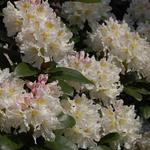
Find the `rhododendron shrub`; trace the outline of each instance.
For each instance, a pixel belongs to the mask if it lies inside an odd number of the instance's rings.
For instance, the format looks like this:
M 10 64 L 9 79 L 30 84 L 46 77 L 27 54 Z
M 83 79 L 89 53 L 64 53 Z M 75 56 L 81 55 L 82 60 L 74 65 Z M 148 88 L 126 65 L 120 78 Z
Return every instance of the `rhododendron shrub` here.
M 150 149 L 150 104 L 149 106 L 150 92 L 150 36 L 149 32 L 150 20 L 149 14 L 150 2 L 146 0 L 85 0 L 64 1 L 58 0 L 3 0 L 0 3 L 0 105 L 0 149 L 5 150 L 109 150 L 146 150 Z

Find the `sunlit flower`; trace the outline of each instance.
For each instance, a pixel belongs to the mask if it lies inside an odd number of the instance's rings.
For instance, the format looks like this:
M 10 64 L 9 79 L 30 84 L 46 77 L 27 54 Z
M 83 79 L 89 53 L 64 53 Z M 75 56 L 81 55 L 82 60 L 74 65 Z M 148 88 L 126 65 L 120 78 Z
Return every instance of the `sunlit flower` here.
M 31 64 L 36 67 L 40 68 L 40 67 L 43 62 L 47 62 L 51 60 L 52 58 L 56 61 L 58 61 L 64 57 L 67 53 L 73 50 L 73 42 L 69 42 L 72 36 L 72 34 L 61 21 L 59 17 L 56 17 L 56 15 L 53 11 L 53 9 L 49 7 L 49 5 L 47 1 L 42 1 L 42 3 L 31 3 L 30 0 L 21 0 L 23 1 L 19 1 L 15 2 L 16 9 L 9 1 L 7 8 L 4 8 L 4 22 L 6 26 L 6 27 L 12 24 L 18 20 L 19 20 L 21 25 L 14 31 L 8 27 L 8 34 L 12 36 L 11 32 L 15 33 L 18 32 L 16 39 L 17 42 L 20 49 L 23 54 L 23 58 L 22 56 L 23 61 Z M 16 18 L 11 16 L 11 12 L 8 8 L 11 6 L 13 10 L 13 14 L 16 10 L 19 15 L 19 18 L 16 14 Z M 9 23 L 10 20 L 13 23 Z
M 100 105 L 96 104 L 91 100 L 86 98 L 86 96 L 84 95 L 80 96 L 76 96 L 73 100 L 66 100 L 62 102 L 64 107 L 64 108 L 69 115 L 73 116 L 76 122 L 76 124 L 73 128 L 69 128 L 64 131 L 65 136 L 70 140 L 78 145 L 79 148 L 83 148 L 85 149 L 89 147 L 94 147 L 92 146 L 96 145 L 95 141 L 99 141 L 100 137 L 100 131 L 101 123 L 100 115 L 98 111 L 100 109 Z
M 81 85 L 76 83 L 71 84 L 78 90 L 84 88 L 88 89 L 90 92 L 90 96 L 93 98 L 99 98 L 103 100 L 110 101 L 116 97 L 118 95 L 119 95 L 122 90 L 122 87 L 119 80 L 120 79 L 119 74 L 121 71 L 121 69 L 111 62 L 111 59 L 106 60 L 105 58 L 101 59 L 100 61 L 96 61 L 94 55 L 91 59 L 87 54 L 87 57 L 83 51 L 79 53 L 77 53 L 74 55 L 70 55 L 66 58 L 65 58 L 63 62 L 59 62 L 61 63 L 58 65 L 68 67 L 79 71 L 88 79 L 94 83 L 94 85 L 92 84 L 85 84 Z
M 150 76 L 147 74 L 149 73 L 145 73 L 147 69 L 149 64 L 150 50 L 150 44 L 143 38 L 141 38 L 137 32 L 131 32 L 129 26 L 128 28 L 128 24 L 124 22 L 120 24 L 117 20 L 113 20 L 111 17 L 107 22 L 106 20 L 106 24 L 100 25 L 99 26 L 94 32 L 90 34 L 91 46 L 93 49 L 99 53 L 106 50 L 109 51 L 110 54 L 116 57 L 117 55 L 119 61 L 124 64 L 124 68 L 125 67 L 127 71 L 133 70 L 134 71 L 138 71 L 144 75 L 146 77 Z
M 138 26 L 136 30 L 138 33 L 139 31 L 139 33 L 142 37 L 148 39 L 146 40 L 150 42 L 150 23 L 148 22 L 145 23 L 142 23 L 138 24 Z
M 140 23 L 145 23 L 145 21 L 150 21 L 150 15 L 149 11 L 150 7 L 150 3 L 149 0 L 132 0 L 130 4 L 130 7 L 127 9 L 127 13 L 124 18 L 126 21 L 127 22 L 131 25 L 137 24 Z
M 108 17 L 111 9 L 110 5 L 109 7 L 110 0 L 101 0 L 101 2 L 97 3 L 91 3 L 77 2 L 73 2 L 67 1 L 69 2 L 64 2 L 62 6 L 62 16 L 67 19 L 70 23 L 72 25 L 77 25 L 81 28 L 83 28 L 86 21 L 88 21 L 89 25 L 90 25 L 100 20 Z
M 121 136 L 122 137 L 120 142 L 121 146 L 124 142 L 125 145 L 124 145 L 127 149 L 131 149 L 131 148 L 135 143 L 135 142 L 139 137 L 140 139 L 140 134 L 139 134 L 141 127 L 141 121 L 140 123 L 138 116 L 136 119 L 136 114 L 134 108 L 134 106 L 129 106 L 123 105 L 123 101 L 121 100 L 115 102 L 113 106 L 109 106 L 106 108 L 102 107 L 101 111 L 102 113 L 102 126 L 104 133 L 104 135 L 113 132 L 118 132 Z

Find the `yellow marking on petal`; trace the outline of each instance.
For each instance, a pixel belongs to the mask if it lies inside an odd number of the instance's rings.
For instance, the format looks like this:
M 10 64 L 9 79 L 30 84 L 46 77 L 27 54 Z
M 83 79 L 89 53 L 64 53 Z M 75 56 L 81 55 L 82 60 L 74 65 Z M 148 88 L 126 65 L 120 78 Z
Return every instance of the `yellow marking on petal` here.
M 137 43 L 133 42 L 132 43 L 131 45 L 130 45 L 132 49 L 135 49 L 137 47 Z
M 82 112 L 78 111 L 77 111 L 73 113 L 74 117 L 78 119 L 81 119 L 82 117 Z
M 60 37 L 64 35 L 64 31 L 59 31 L 57 34 L 58 37 Z
M 81 103 L 81 98 L 77 98 L 76 100 L 75 98 L 75 103 L 78 105 L 82 104 Z
M 44 11 L 44 7 L 41 5 L 37 7 L 37 12 L 39 13 L 43 13 Z
M 50 49 L 57 49 L 58 48 L 58 44 L 54 43 L 50 43 L 49 46 Z
M 87 69 L 92 65 L 89 63 L 88 62 L 85 66 L 86 69 L 87 67 Z
M 31 113 L 32 115 L 32 117 L 34 117 L 38 115 L 40 113 L 38 111 L 33 109 Z
M 79 133 L 80 133 L 80 129 L 75 127 L 73 128 L 72 128 L 74 132 Z
M 34 15 L 30 14 L 32 13 L 27 13 L 26 16 L 28 20 L 33 20 L 34 19 Z
M 40 25 L 39 21 L 35 21 L 35 26 L 37 29 L 41 26 Z
M 19 26 L 22 25 L 22 21 L 20 19 L 16 19 L 15 24 L 17 25 L 15 26 Z
M 30 6 L 30 5 L 27 1 L 25 4 L 24 2 L 22 6 L 23 10 L 27 10 Z
M 41 32 L 41 35 L 43 39 L 43 41 L 46 41 L 48 38 L 49 34 L 47 32 L 43 32 L 42 34 Z
M 1 97 L 3 93 L 3 89 L 0 89 L 0 95 Z
M 91 129 L 90 128 L 86 128 L 85 130 L 84 128 L 84 132 L 88 134 L 91 134 Z
M 8 90 L 9 95 L 11 96 L 15 93 L 15 89 L 13 88 L 12 88 Z
M 46 28 L 51 29 L 54 27 L 54 24 L 50 22 L 46 22 L 45 24 Z
M 122 48 L 123 52 L 128 53 L 128 48 Z
M 119 120 L 119 122 L 122 126 L 123 125 L 127 123 L 127 120 L 122 118 L 122 119 Z
M 31 49 L 32 53 L 36 54 L 37 53 L 37 49 L 34 47 L 32 48 Z
M 104 61 L 103 60 L 100 64 L 101 67 L 106 67 L 107 65 L 108 64 Z
M 41 104 L 39 105 L 45 104 L 45 99 L 44 99 L 41 97 L 36 100 L 37 104 Z
M 112 111 L 108 111 L 106 112 L 109 118 L 113 118 L 112 117 L 114 113 Z

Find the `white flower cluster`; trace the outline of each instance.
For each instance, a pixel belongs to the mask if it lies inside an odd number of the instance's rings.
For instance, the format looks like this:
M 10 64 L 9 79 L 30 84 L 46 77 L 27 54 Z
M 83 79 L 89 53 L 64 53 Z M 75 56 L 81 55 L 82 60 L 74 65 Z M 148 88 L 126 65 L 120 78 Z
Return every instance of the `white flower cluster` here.
M 150 44 L 150 22 L 145 22 L 147 23 L 140 23 L 137 28 L 136 30 L 144 39 L 145 37 Z
M 41 136 L 46 140 L 55 140 L 55 131 L 61 130 L 60 134 L 80 149 L 94 148 L 103 136 L 113 132 L 118 132 L 122 138 L 115 143 L 115 149 L 119 150 L 120 146 L 124 145 L 126 149 L 132 149 L 132 147 L 140 136 L 139 131 L 141 128 L 141 123 L 134 110 L 134 106 L 129 106 L 123 105 L 123 100 L 117 100 L 123 89 L 120 79 L 120 74 L 123 69 L 127 71 L 138 71 L 150 81 L 150 65 L 149 61 L 150 55 L 150 45 L 145 38 L 141 38 L 138 33 L 132 32 L 125 22 L 119 23 L 111 18 L 104 24 L 98 26 L 98 22 L 109 16 L 110 7 L 109 6 L 110 0 L 102 0 L 98 3 L 64 2 L 62 6 L 62 10 L 61 14 L 72 25 L 78 25 L 82 30 L 86 21 L 94 28 L 93 33 L 89 33 L 89 39 L 88 44 L 97 54 L 104 53 L 104 57 L 100 59 L 93 56 L 91 57 L 83 51 L 77 52 L 73 52 L 73 42 L 69 42 L 73 35 L 60 20 L 49 6 L 48 1 L 40 0 L 20 0 L 13 3 L 8 2 L 7 7 L 3 9 L 4 17 L 3 21 L 8 31 L 8 37 L 13 35 L 21 51 L 23 61 L 29 63 L 38 68 L 40 73 L 50 70 L 46 66 L 49 61 L 54 60 L 56 63 L 56 71 L 60 67 L 66 67 L 81 72 L 83 76 L 94 84 L 86 84 L 65 80 L 66 85 L 73 87 L 75 96 L 71 98 L 63 93 L 63 85 L 56 81 L 47 84 L 48 76 L 55 80 L 55 72 L 51 74 L 40 74 L 37 80 L 33 82 L 23 80 L 16 77 L 14 73 L 9 73 L 9 69 L 0 70 L 0 131 L 8 133 L 19 133 L 32 131 L 35 142 L 37 138 Z M 75 123 L 73 127 L 64 127 L 63 121 L 58 116 L 63 115 L 73 118 Z M 149 34 L 147 37 L 147 31 L 139 25 L 137 30 L 149 39 Z M 142 15 L 138 13 L 134 15 L 142 18 Z M 64 80 L 60 77 L 56 78 L 60 81 Z M 59 85 L 58 84 L 62 85 L 62 91 Z M 146 19 L 150 16 L 144 16 Z M 144 5 L 148 1 L 144 1 Z M 138 21 L 136 18 L 132 20 Z M 135 0 L 132 3 L 140 0 Z
M 84 84 L 82 88 L 85 88 L 89 90 L 90 92 L 90 96 L 93 98 L 99 98 L 105 101 L 110 101 L 116 98 L 116 96 L 118 96 L 122 90 L 122 86 L 120 84 L 120 79 L 119 74 L 121 71 L 121 69 L 111 62 L 111 59 L 105 60 L 107 59 L 103 59 L 99 61 L 96 61 L 94 55 L 91 59 L 88 55 L 86 56 L 83 50 L 79 53 L 74 54 L 76 55 L 70 55 L 62 61 L 60 62 L 59 66 L 63 66 L 71 68 L 79 71 L 88 79 L 94 83 L 94 85 Z M 71 84 L 78 90 L 80 90 L 81 86 L 76 83 Z
M 150 7 L 150 1 L 148 0 L 132 0 L 132 1 L 129 8 L 127 9 L 127 13 L 124 17 L 124 20 L 125 18 L 126 22 L 128 22 L 131 27 L 136 25 L 137 26 L 136 31 L 138 31 L 141 36 L 145 38 L 150 42 L 150 15 L 149 11 Z
M 123 64 L 127 71 L 133 70 L 131 71 L 138 71 L 144 75 L 144 76 L 149 78 L 149 73 L 148 69 L 150 66 L 149 62 L 150 54 L 150 45 L 145 39 L 141 38 L 137 32 L 131 32 L 130 29 L 126 23 L 124 22 L 120 24 L 116 21 L 111 18 L 106 22 L 106 24 L 99 25 L 99 26 L 94 32 L 89 35 L 92 47 L 95 51 L 99 52 L 107 50 L 109 51 L 109 53 L 116 57 Z
M 89 26 L 97 22 L 95 21 L 100 21 L 100 20 L 108 17 L 111 9 L 110 5 L 109 7 L 110 0 L 102 0 L 98 3 L 92 3 L 75 2 L 70 2 L 70 1 L 63 3 L 62 8 L 62 16 L 68 20 L 71 25 L 76 25 L 80 28 L 82 29 L 84 26 L 84 24 L 87 20 L 89 24 Z
M 91 100 L 86 98 L 87 97 L 83 94 L 80 98 L 80 96 L 76 96 L 73 100 L 63 101 L 63 105 L 67 113 L 74 117 L 76 122 L 76 124 L 73 128 L 69 128 L 64 131 L 65 136 L 73 142 L 77 144 L 79 148 L 81 148 L 85 149 L 89 147 L 92 147 L 97 144 L 93 141 L 99 141 L 101 136 L 100 134 L 101 126 L 101 120 L 99 112 L 98 112 L 100 108 L 100 105 L 96 104 Z
M 40 75 L 38 81 L 33 83 L 30 82 L 28 85 L 31 89 L 31 93 L 27 93 L 24 89 L 25 82 L 22 80 L 13 77 L 13 75 L 9 76 L 10 74 L 11 73 L 6 74 L 4 69 L 3 73 L 4 71 L 4 74 L 10 77 L 4 79 L 2 84 L 1 82 L 0 85 L 0 130 L 6 132 L 6 133 L 10 133 L 13 131 L 10 129 L 14 128 L 16 133 L 17 132 L 26 132 L 30 130 L 32 125 L 33 131 L 33 136 L 36 140 L 37 137 L 42 136 L 47 140 L 50 140 L 55 138 L 53 131 L 62 127 L 57 117 L 59 113 L 63 112 L 63 108 L 62 108 L 59 100 L 59 96 L 62 94 L 60 90 L 60 87 L 57 86 L 57 82 L 56 82 L 45 84 L 46 80 L 46 75 Z
M 149 0 L 132 0 L 130 4 L 130 7 L 127 9 L 127 13 L 124 18 L 126 21 L 127 22 L 131 25 L 135 24 L 135 22 L 138 26 L 139 23 L 145 23 L 145 21 L 150 21 L 150 15 L 149 11 L 150 7 L 150 3 Z
M 123 101 L 122 100 L 118 100 L 113 106 L 108 106 L 107 108 L 103 107 L 101 108 L 102 116 L 103 116 L 101 121 L 102 123 L 102 127 L 104 131 L 105 134 L 112 132 L 116 132 L 120 133 L 121 136 L 122 134 L 122 143 L 124 143 L 126 148 L 130 150 L 136 139 L 140 138 L 139 131 L 140 127 L 141 129 L 141 124 L 139 120 L 139 118 L 136 118 L 136 114 L 134 108 L 134 106 L 129 106 L 123 105 Z
M 7 7 L 3 9 L 4 17 L 4 22 L 8 32 L 9 37 L 10 36 L 14 35 L 17 33 L 16 41 L 17 41 L 22 53 L 24 54 L 23 59 L 23 61 L 28 63 L 33 64 L 33 66 L 40 68 L 40 67 L 43 62 L 47 62 L 51 60 L 52 58 L 56 61 L 57 61 L 63 58 L 68 52 L 73 50 L 73 42 L 69 43 L 70 40 L 72 36 L 72 34 L 61 21 L 59 17 L 56 17 L 56 15 L 53 11 L 53 9 L 49 7 L 49 5 L 47 1 L 41 1 L 43 2 L 38 4 L 32 3 L 28 0 L 21 0 L 23 1 L 19 1 L 15 2 L 15 6 L 10 2 L 7 3 Z

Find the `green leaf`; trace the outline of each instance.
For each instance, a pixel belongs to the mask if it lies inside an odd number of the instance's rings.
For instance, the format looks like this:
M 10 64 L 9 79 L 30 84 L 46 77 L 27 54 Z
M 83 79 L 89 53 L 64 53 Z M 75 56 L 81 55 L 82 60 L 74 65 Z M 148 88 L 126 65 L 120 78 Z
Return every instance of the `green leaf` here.
M 74 144 L 64 137 L 62 136 L 57 136 L 54 142 L 45 142 L 45 148 L 55 150 L 78 150 L 75 144 Z
M 61 124 L 62 124 L 63 128 L 71 128 L 76 124 L 75 120 L 72 116 L 64 114 L 65 113 L 62 113 L 57 116 L 57 117 Z
M 55 68 L 56 70 L 56 64 L 57 66 L 56 62 L 52 61 L 51 62 L 45 63 L 45 67 L 43 68 L 47 68 L 46 69 L 45 73 L 48 73 L 54 70 Z
M 73 0 L 75 1 L 87 3 L 97 3 L 102 1 L 100 0 Z
M 90 150 L 113 150 L 109 147 L 104 145 L 101 145 L 97 146 L 93 148 L 89 149 Z
M 59 80 L 59 84 L 61 88 L 61 89 L 65 95 L 72 96 L 73 96 L 74 90 L 69 84 L 66 84 L 68 83 L 62 80 Z
M 14 72 L 17 77 L 27 77 L 35 75 L 39 72 L 38 71 L 37 69 L 33 67 L 28 64 L 24 63 L 21 63 L 16 67 Z
M 110 133 L 101 138 L 100 143 L 101 144 L 107 144 L 111 143 L 120 139 L 120 135 L 116 132 L 112 132 L 114 133 Z
M 150 91 L 147 90 L 143 88 L 139 89 L 138 88 L 138 92 L 144 95 L 150 95 Z
M 136 100 L 141 101 L 143 97 L 142 96 L 140 92 L 138 91 L 140 90 L 133 87 L 131 87 L 127 86 L 129 87 L 124 87 L 124 92 L 130 96 L 134 97 Z
M 17 150 L 22 147 L 22 144 L 18 143 L 16 143 L 9 138 L 8 136 L 4 135 L 0 135 L 0 150 Z
M 54 79 L 61 80 L 59 79 L 63 80 L 70 81 L 75 81 L 86 84 L 93 84 L 92 82 L 85 77 L 79 72 L 76 70 L 68 68 L 62 67 L 57 67 L 57 68 L 50 72 L 51 73 L 53 73 L 53 78 L 56 78 Z
M 140 107 L 140 110 L 143 115 L 145 119 L 149 119 L 150 117 L 150 106 L 144 106 Z

